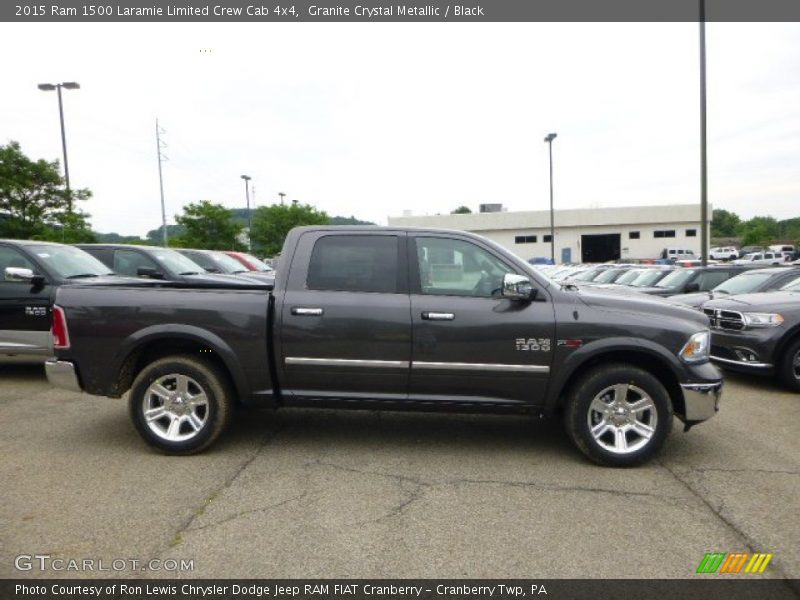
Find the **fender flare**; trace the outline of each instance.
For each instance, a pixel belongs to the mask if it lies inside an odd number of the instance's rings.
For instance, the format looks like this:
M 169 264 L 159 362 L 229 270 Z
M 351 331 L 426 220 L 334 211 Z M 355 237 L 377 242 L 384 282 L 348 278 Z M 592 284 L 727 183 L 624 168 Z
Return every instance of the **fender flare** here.
M 639 354 L 650 360 L 655 360 L 670 371 L 679 383 L 683 372 L 683 367 L 678 357 L 659 344 L 646 339 L 622 337 L 611 337 L 592 341 L 573 352 L 565 359 L 548 385 L 545 403 L 546 409 L 552 410 L 559 406 L 563 392 L 574 378 L 580 374 L 580 369 L 590 361 L 599 357 L 620 352 L 631 352 Z
M 147 327 L 137 331 L 126 338 L 119 347 L 112 362 L 113 372 L 119 375 L 127 361 L 138 351 L 147 344 L 158 340 L 169 341 L 177 340 L 194 342 L 207 346 L 219 356 L 230 375 L 237 394 L 241 398 L 246 398 L 249 393 L 249 385 L 236 355 L 227 343 L 221 338 L 212 332 L 195 326 L 178 324 L 161 324 Z

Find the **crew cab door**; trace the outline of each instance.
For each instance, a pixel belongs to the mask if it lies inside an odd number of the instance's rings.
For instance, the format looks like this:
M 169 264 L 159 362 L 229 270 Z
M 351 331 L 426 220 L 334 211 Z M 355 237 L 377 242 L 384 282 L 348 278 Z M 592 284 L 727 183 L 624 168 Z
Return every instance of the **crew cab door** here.
M 507 272 L 525 275 L 507 261 L 492 247 L 470 239 L 438 235 L 430 237 L 420 233 L 409 236 L 409 260 L 411 279 L 411 307 L 413 338 L 410 398 L 481 403 L 538 404 L 543 402 L 555 345 L 554 311 L 548 295 L 540 288 L 537 299 L 531 302 L 507 299 L 501 296 L 503 277 Z
M 46 282 L 40 285 L 33 285 L 29 282 L 10 281 L 6 279 L 5 271 L 6 267 L 30 269 L 36 274 L 44 275 L 40 269 L 20 251 L 13 247 L 0 244 L 0 353 L 46 353 L 49 348 L 49 332 L 51 321 L 50 306 L 52 287 Z
M 286 289 L 282 299 L 279 332 L 278 360 L 285 376 L 284 394 L 297 398 L 386 400 L 407 398 L 411 342 L 411 331 L 405 234 L 391 231 L 343 232 L 324 230 L 306 232 L 300 238 L 290 264 Z

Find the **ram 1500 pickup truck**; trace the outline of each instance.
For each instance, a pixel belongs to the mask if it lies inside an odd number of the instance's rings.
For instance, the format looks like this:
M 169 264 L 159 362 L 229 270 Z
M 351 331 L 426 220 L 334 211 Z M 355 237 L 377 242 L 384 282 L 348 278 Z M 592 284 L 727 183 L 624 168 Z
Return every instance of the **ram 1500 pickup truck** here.
M 501 247 L 470 233 L 441 230 L 367 227 L 303 227 L 292 230 L 285 241 L 274 285 L 252 285 L 249 289 L 172 283 L 156 289 L 144 280 L 138 285 L 73 286 L 59 290 L 53 325 L 55 356 L 45 367 L 52 384 L 116 398 L 129 391 L 128 406 L 135 427 L 148 444 L 170 454 L 189 454 L 208 447 L 224 430 L 235 406 L 356 408 L 531 413 L 536 416 L 561 415 L 572 440 L 593 462 L 624 467 L 647 460 L 662 446 L 676 415 L 689 427 L 713 416 L 718 409 L 722 384 L 720 373 L 709 361 L 709 322 L 702 313 L 646 297 L 596 293 L 572 284 L 556 284 Z

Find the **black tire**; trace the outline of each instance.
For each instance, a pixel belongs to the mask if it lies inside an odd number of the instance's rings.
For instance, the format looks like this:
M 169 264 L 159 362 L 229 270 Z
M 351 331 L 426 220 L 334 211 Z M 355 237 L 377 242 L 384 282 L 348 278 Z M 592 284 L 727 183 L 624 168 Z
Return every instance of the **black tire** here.
M 659 451 L 672 428 L 673 410 L 669 395 L 658 379 L 648 372 L 640 368 L 623 364 L 599 365 L 584 374 L 571 389 L 566 400 L 564 419 L 567 432 L 575 445 L 591 460 L 601 465 L 616 467 L 626 467 L 638 465 L 650 459 Z M 617 395 L 613 387 L 618 385 L 626 385 L 619 390 L 626 395 L 626 403 L 614 404 Z M 608 409 L 608 414 L 597 411 L 598 405 Z M 598 440 L 592 432 L 593 427 L 598 433 Z M 642 401 L 637 407 L 631 403 Z M 642 431 L 646 432 L 650 437 L 643 436 Z M 644 405 L 651 407 L 643 409 L 639 407 Z M 622 448 L 611 450 L 610 446 Z
M 233 394 L 227 379 L 215 366 L 191 356 L 177 355 L 158 359 L 145 367 L 134 380 L 129 397 L 129 412 L 134 425 L 141 436 L 149 445 L 166 454 L 185 455 L 200 452 L 212 444 L 229 425 L 233 409 Z M 183 395 L 178 387 L 180 381 L 185 382 L 187 391 Z M 162 409 L 164 416 L 156 418 L 158 409 Z M 174 421 L 178 422 L 174 430 L 170 429 Z M 146 419 L 146 410 L 152 416 Z M 163 398 L 169 392 L 169 400 Z
M 779 376 L 783 384 L 791 390 L 800 392 L 800 363 L 795 361 L 800 361 L 800 339 L 796 339 L 794 342 L 790 343 L 788 347 L 784 352 L 779 365 Z

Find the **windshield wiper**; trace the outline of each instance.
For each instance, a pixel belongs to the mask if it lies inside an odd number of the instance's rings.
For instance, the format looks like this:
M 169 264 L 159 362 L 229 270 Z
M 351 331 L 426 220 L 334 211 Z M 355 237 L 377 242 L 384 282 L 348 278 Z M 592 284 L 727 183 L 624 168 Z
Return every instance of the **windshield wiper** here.
M 101 275 L 94 273 L 85 273 L 81 274 L 77 274 L 68 276 L 67 279 L 89 278 L 93 277 L 97 277 L 101 276 Z
M 199 272 L 195 272 L 189 271 L 191 272 L 184 272 L 178 274 L 181 276 L 196 275 L 200 274 Z

